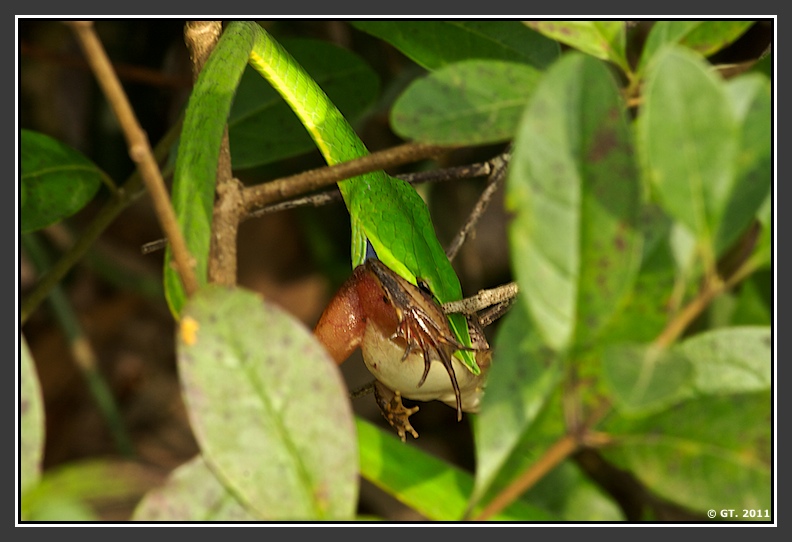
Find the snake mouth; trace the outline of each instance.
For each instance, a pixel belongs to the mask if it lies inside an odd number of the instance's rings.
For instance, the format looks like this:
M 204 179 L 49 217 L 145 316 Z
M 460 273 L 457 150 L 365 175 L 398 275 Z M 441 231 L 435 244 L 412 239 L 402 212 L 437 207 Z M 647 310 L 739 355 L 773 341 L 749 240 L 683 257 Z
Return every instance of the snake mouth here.
M 439 361 L 445 368 L 449 376 L 454 393 L 458 420 L 462 419 L 462 396 L 452 362 L 454 353 L 458 350 L 474 350 L 461 344 L 452 333 L 446 316 L 430 292 L 424 290 L 396 275 L 380 261 L 372 259 L 365 263 L 372 271 L 380 283 L 389 303 L 394 307 L 398 321 L 396 329 L 390 339 L 403 339 L 406 345 L 402 360 L 406 360 L 413 352 L 420 352 L 423 356 L 424 370 L 416 387 L 421 387 L 426 380 L 433 361 Z
M 462 420 L 462 400 L 461 393 L 452 362 L 453 355 L 456 350 L 465 348 L 451 335 L 439 326 L 435 320 L 418 307 L 411 307 L 400 315 L 400 321 L 393 337 L 403 339 L 407 344 L 402 358 L 402 362 L 412 353 L 417 350 L 421 352 L 424 362 L 424 371 L 416 387 L 421 387 L 424 383 L 434 360 L 440 361 L 448 373 L 455 395 L 458 422 Z

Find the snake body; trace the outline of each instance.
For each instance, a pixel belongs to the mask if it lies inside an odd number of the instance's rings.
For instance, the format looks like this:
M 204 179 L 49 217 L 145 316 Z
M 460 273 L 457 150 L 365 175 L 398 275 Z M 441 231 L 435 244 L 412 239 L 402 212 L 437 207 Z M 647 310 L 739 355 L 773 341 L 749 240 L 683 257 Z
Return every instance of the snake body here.
M 342 181 L 338 185 L 350 215 L 352 235 L 352 267 L 356 267 L 366 260 L 368 242 L 385 265 L 413 284 L 427 287 L 439 303 L 462 299 L 460 282 L 436 235 L 427 205 L 412 186 L 380 170 Z M 368 155 L 368 150 L 349 123 L 316 82 L 274 38 L 255 22 L 231 22 L 224 33 L 240 37 L 243 46 L 250 44 L 249 64 L 278 91 L 306 128 L 328 164 L 332 165 Z M 471 343 L 467 321 L 461 314 L 449 315 L 450 326 L 463 346 L 470 347 Z M 480 373 L 472 352 L 462 349 L 456 354 L 475 375 Z

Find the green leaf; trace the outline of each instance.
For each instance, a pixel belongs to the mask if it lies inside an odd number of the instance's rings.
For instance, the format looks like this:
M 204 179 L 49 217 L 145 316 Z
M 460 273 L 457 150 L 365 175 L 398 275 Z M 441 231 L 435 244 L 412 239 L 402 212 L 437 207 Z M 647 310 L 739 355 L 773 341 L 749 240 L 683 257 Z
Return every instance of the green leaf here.
M 467 517 L 475 518 L 477 510 L 487 503 L 491 503 L 495 498 L 513 486 L 514 482 L 535 466 L 566 432 L 564 409 L 562 405 L 563 386 L 557 385 L 526 431 L 522 432 L 520 439 L 513 447 L 512 451 L 498 469 L 496 475 L 483 495 L 474 494 L 469 507 L 475 503 Z M 518 500 L 538 507 L 557 521 L 561 512 L 553 503 L 532 499 L 526 494 Z M 478 418 L 474 418 L 474 434 L 479 435 Z
M 695 374 L 695 388 L 700 394 L 722 394 L 743 393 L 770 390 L 772 382 L 772 339 L 770 327 L 755 326 L 721 328 L 701 333 L 686 340 L 675 348 L 691 361 Z
M 95 521 L 100 519 L 99 511 L 115 508 L 136 501 L 157 482 L 159 477 L 149 469 L 136 463 L 122 461 L 99 459 L 93 459 L 68 463 L 46 471 L 37 485 L 29 488 L 23 499 L 22 518 L 29 521 Z
M 603 354 L 603 376 L 613 395 L 620 410 L 629 415 L 644 414 L 661 410 L 678 402 L 683 398 L 690 395 L 694 376 L 691 363 L 683 353 L 673 349 L 664 349 L 650 345 L 630 344 L 620 344 L 606 348 Z
M 357 429 L 360 447 L 360 458 L 361 474 L 372 483 L 430 520 L 441 521 L 455 521 L 460 519 L 465 511 L 469 495 L 473 489 L 473 480 L 470 474 L 415 447 L 406 445 L 390 432 L 384 432 L 369 422 L 358 418 Z M 548 515 L 537 508 L 520 502 L 516 502 L 491 519 L 498 521 L 537 521 L 551 519 Z
M 263 165 L 311 151 L 316 148 L 307 131 L 283 99 L 260 74 L 248 67 L 244 73 L 239 84 L 228 121 L 232 161 L 234 169 L 243 169 Z M 376 73 L 361 59 L 353 53 L 329 43 L 315 40 L 283 40 L 283 45 L 317 82 L 348 120 L 354 121 L 373 104 L 379 89 L 379 83 Z
M 770 470 L 771 444 L 771 404 L 769 392 L 750 394 L 700 397 L 686 401 L 667 411 L 646 418 L 632 419 L 611 417 L 603 429 L 613 436 L 615 445 L 601 449 L 604 456 L 618 466 L 631 472 L 652 491 L 663 498 L 696 511 L 728 509 L 770 509 L 773 484 Z
M 624 308 L 616 314 L 598 341 L 601 345 L 623 342 L 650 342 L 661 332 L 668 322 L 668 310 L 677 274 L 675 263 L 670 242 L 670 220 L 657 206 L 643 205 L 640 222 L 644 240 L 642 262 L 633 287 L 625 301 Z
M 53 224 L 78 212 L 94 197 L 104 179 L 104 173 L 92 162 L 80 153 L 55 139 L 40 133 L 24 129 L 21 131 L 20 148 L 20 168 L 21 172 L 20 193 L 20 231 L 24 233 L 34 231 Z
M 469 20 L 449 21 L 424 20 L 420 21 L 355 21 L 350 23 L 356 28 L 386 41 L 418 64 L 429 70 L 434 70 L 455 62 L 472 59 L 487 59 L 522 62 L 540 69 L 546 68 L 558 57 L 560 50 L 557 43 L 527 28 L 518 21 L 494 20 L 473 21 Z
M 498 473 L 526 433 L 531 430 L 533 424 L 554 390 L 562 375 L 562 364 L 557 354 L 545 347 L 527 317 L 527 311 L 520 307 L 513 307 L 499 328 L 494 347 L 494 359 L 488 376 L 486 392 L 482 400 L 481 411 L 474 426 L 476 456 L 477 461 L 475 490 L 470 503 L 475 504 L 487 491 Z M 518 299 L 518 306 L 523 303 Z
M 563 462 L 540 480 L 528 491 L 523 495 L 523 500 L 537 504 L 542 503 L 564 521 L 575 522 L 602 521 L 624 521 L 624 514 L 616 502 L 600 487 L 589 479 L 574 462 L 569 460 Z
M 751 257 L 751 261 L 756 268 L 763 268 L 771 265 L 773 253 L 773 221 L 772 217 L 773 201 L 771 194 L 767 196 L 757 212 L 757 219 L 760 223 L 761 229 L 754 252 Z
M 771 50 L 769 50 L 761 56 L 751 68 L 751 72 L 763 74 L 770 79 L 774 76 L 774 65 L 773 54 Z
M 509 233 L 515 275 L 532 317 L 547 344 L 558 350 L 591 340 L 606 325 L 630 290 L 639 266 L 641 237 L 638 227 L 640 204 L 640 186 L 631 144 L 631 134 L 623 102 L 612 76 L 604 63 L 577 53 L 566 56 L 551 68 L 536 90 L 520 122 L 507 182 L 507 207 L 515 214 Z
M 519 63 L 488 60 L 470 60 L 448 65 L 423 78 L 414 81 L 395 102 L 391 111 L 391 126 L 400 136 L 429 143 L 448 145 L 473 145 L 505 141 L 513 136 L 520 114 L 540 77 L 540 72 L 531 66 Z
M 710 263 L 725 247 L 720 243 L 723 235 L 717 233 L 736 189 L 735 183 L 736 175 L 735 158 L 738 154 L 739 127 L 724 84 L 710 69 L 701 58 L 689 51 L 672 46 L 664 50 L 648 68 L 644 94 L 644 105 L 637 123 L 637 144 L 645 176 L 663 208 L 688 228 L 705 250 L 705 262 Z
M 20 335 L 21 356 L 19 362 L 19 394 L 19 430 L 20 434 L 19 463 L 19 489 L 22 494 L 29 488 L 35 485 L 40 480 L 44 447 L 44 432 L 45 428 L 43 399 L 40 385 L 34 362 L 25 339 Z
M 525 24 L 544 35 L 574 48 L 582 52 L 603 60 L 611 61 L 626 71 L 630 71 L 626 58 L 625 49 L 626 34 L 624 22 L 614 21 L 526 21 Z
M 722 219 L 717 230 L 716 246 L 729 247 L 755 221 L 757 212 L 770 193 L 772 178 L 772 110 L 770 81 L 760 74 L 746 74 L 730 80 L 726 87 L 735 111 L 735 117 L 740 125 L 738 152 L 733 159 L 736 165 L 736 178 L 724 210 Z
M 347 519 L 353 517 L 357 498 L 357 457 L 355 433 L 349 399 L 342 377 L 324 349 L 304 326 L 287 313 L 250 292 L 209 285 L 198 292 L 185 307 L 177 343 L 179 372 L 192 427 L 205 459 L 221 481 L 260 519 Z
M 247 511 L 237 498 L 217 479 L 201 456 L 197 456 L 173 471 L 164 485 L 148 492 L 138 504 L 132 516 L 133 521 L 255 521 L 255 517 Z
M 194 271 L 199 284 L 206 284 L 217 169 L 221 143 L 235 91 L 249 57 L 254 37 L 253 29 L 246 25 L 231 25 L 224 31 L 196 81 L 186 109 L 175 167 L 171 198 L 176 216 L 190 254 L 195 262 Z M 167 246 L 164 264 L 164 283 L 166 298 L 172 313 L 178 317 L 186 298 L 181 279 L 175 267 L 170 245 Z
M 736 326 L 769 326 L 774 322 L 773 307 L 774 303 L 773 286 L 773 275 L 771 269 L 767 268 L 755 272 L 740 284 L 739 292 L 735 296 L 735 303 L 729 324 Z
M 679 44 L 689 48 L 704 56 L 708 56 L 722 49 L 733 42 L 755 23 L 755 21 L 724 20 L 718 21 L 691 21 L 674 20 L 670 21 L 659 21 L 654 23 L 647 37 L 639 64 L 639 73 L 665 45 L 674 44 Z

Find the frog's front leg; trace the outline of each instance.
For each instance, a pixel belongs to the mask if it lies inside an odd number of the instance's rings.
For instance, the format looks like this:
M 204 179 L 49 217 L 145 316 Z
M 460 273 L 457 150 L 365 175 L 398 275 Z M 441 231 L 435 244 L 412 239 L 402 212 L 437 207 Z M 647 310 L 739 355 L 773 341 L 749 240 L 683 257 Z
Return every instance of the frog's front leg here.
M 418 433 L 412 426 L 408 418 L 419 410 L 418 406 L 408 408 L 403 405 L 400 392 L 391 390 L 380 382 L 375 380 L 374 383 L 374 390 L 376 401 L 384 417 L 397 432 L 402 442 L 406 441 L 406 433 L 409 432 L 414 438 L 418 438 Z

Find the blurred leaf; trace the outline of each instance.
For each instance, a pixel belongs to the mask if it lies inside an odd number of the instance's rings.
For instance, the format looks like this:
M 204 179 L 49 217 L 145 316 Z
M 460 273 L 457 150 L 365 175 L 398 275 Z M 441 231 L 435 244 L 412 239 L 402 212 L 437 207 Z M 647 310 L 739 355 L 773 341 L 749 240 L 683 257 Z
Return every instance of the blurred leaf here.
M 232 24 L 226 28 L 205 64 L 193 88 L 186 110 L 178 150 L 171 193 L 172 204 L 189 252 L 195 263 L 193 267 L 199 285 L 206 284 L 216 178 L 220 147 L 232 101 L 240 78 L 248 60 L 254 37 L 253 29 L 249 26 Z M 178 317 L 186 298 L 183 286 L 174 262 L 170 244 L 167 245 L 164 265 L 164 283 L 167 302 L 174 316 Z
M 419 21 L 400 20 L 396 21 L 355 21 L 351 23 L 354 27 L 386 41 L 418 64 L 429 70 L 434 70 L 455 62 L 472 59 L 491 59 L 526 63 L 538 69 L 545 69 L 558 57 L 560 49 L 556 42 L 528 29 L 518 21 L 498 20 L 463 20 L 453 21 L 423 20 Z
M 348 394 L 338 369 L 309 331 L 292 316 L 250 292 L 209 285 L 197 293 L 185 307 L 177 343 L 178 366 L 191 425 L 206 461 L 222 482 L 262 519 L 347 519 L 353 517 L 357 498 L 357 461 L 356 440 Z
M 99 520 L 97 516 L 88 505 L 78 500 L 60 495 L 44 496 L 35 503 L 35 507 L 31 510 L 27 511 L 23 508 L 22 521 L 43 522 L 95 522 Z
M 241 78 L 228 119 L 230 145 L 233 167 L 239 169 L 255 167 L 302 154 L 317 149 L 305 128 L 283 99 L 260 74 L 248 66 Z M 378 93 L 379 83 L 376 73 L 361 59 L 353 53 L 329 43 L 316 40 L 301 39 L 282 40 L 282 45 L 298 61 L 323 89 L 348 120 L 353 121 L 372 105 Z
M 630 72 L 625 53 L 625 23 L 618 21 L 526 21 L 525 24 L 544 35 L 574 48 L 582 52 L 600 59 L 613 62 L 627 72 Z
M 101 518 L 100 512 L 136 501 L 149 489 L 160 481 L 160 477 L 146 467 L 136 463 L 99 459 L 93 459 L 84 461 L 68 463 L 47 471 L 36 486 L 29 488 L 23 499 L 22 518 L 28 521 L 94 521 Z
M 647 37 L 639 64 L 639 71 L 643 70 L 663 46 L 670 44 L 678 44 L 694 50 L 703 56 L 708 56 L 722 49 L 736 40 L 756 22 L 754 21 L 725 20 L 715 21 L 697 21 L 667 20 L 654 23 Z
M 774 303 L 773 286 L 773 277 L 770 269 L 763 269 L 754 273 L 740 284 L 739 290 L 735 297 L 735 304 L 730 324 L 736 326 L 751 326 L 755 325 L 764 326 L 772 325 L 774 321 L 773 308 Z
M 690 394 L 693 381 L 693 372 L 691 364 L 685 355 L 674 349 L 663 349 L 651 345 L 629 344 L 619 344 L 607 348 L 603 355 L 603 376 L 610 388 L 620 410 L 629 415 L 644 414 L 666 408 Z
M 611 417 L 603 428 L 614 437 L 614 445 L 601 449 L 606 458 L 634 474 L 651 490 L 663 498 L 696 511 L 712 509 L 770 509 L 773 484 L 770 471 L 771 441 L 771 404 L 769 392 L 761 393 L 724 396 L 706 396 L 686 401 L 669 410 L 649 417 L 634 419 Z
M 395 102 L 391 111 L 391 124 L 395 132 L 403 137 L 429 143 L 448 145 L 473 145 L 505 141 L 513 136 L 520 114 L 542 73 L 527 64 L 489 60 L 470 60 L 448 65 L 423 78 L 414 81 Z
M 733 104 L 736 118 L 740 125 L 738 154 L 733 158 L 736 165 L 736 178 L 717 231 L 716 245 L 720 247 L 729 247 L 756 219 L 757 212 L 770 193 L 772 178 L 772 110 L 770 81 L 760 74 L 746 74 L 728 81 L 726 87 Z
M 756 217 L 761 226 L 761 230 L 754 252 L 751 257 L 751 261 L 755 268 L 764 268 L 772 265 L 774 251 L 773 240 L 773 200 L 772 195 L 768 195 L 765 199 L 764 203 L 759 207 Z
M 644 240 L 642 263 L 633 287 L 626 298 L 624 307 L 609 324 L 598 342 L 603 345 L 621 342 L 650 342 L 660 333 L 667 323 L 669 315 L 669 304 L 677 274 L 669 238 L 671 222 L 656 206 L 644 205 L 641 211 L 642 215 L 640 221 Z
M 772 339 L 770 327 L 753 326 L 721 328 L 700 333 L 686 340 L 675 348 L 691 361 L 695 374 L 695 387 L 701 394 L 722 394 L 743 393 L 770 390 L 772 381 Z
M 710 69 L 701 58 L 686 50 L 669 46 L 649 67 L 644 90 L 644 105 L 637 123 L 637 146 L 642 158 L 644 174 L 665 210 L 689 229 L 706 250 L 705 261 L 710 262 L 725 248 L 718 243 L 724 236 L 717 233 L 736 188 L 735 158 L 738 154 L 739 129 L 724 84 Z
M 382 431 L 370 422 L 357 418 L 357 430 L 360 446 L 361 474 L 372 483 L 430 520 L 441 521 L 455 521 L 461 519 L 473 487 L 473 479 L 468 473 L 415 447 L 405 445 L 391 433 Z M 532 506 L 517 501 L 492 519 L 496 521 L 538 521 L 552 519 L 547 514 Z
M 255 521 L 255 516 L 251 515 L 229 490 L 216 478 L 201 456 L 197 456 L 173 471 L 164 485 L 148 492 L 135 509 L 132 519 L 136 521 Z
M 559 440 L 566 432 L 564 413 L 562 404 L 563 386 L 558 384 L 534 418 L 529 428 L 522 433 L 505 460 L 498 468 L 494 477 L 483 494 L 476 499 L 479 505 L 474 507 L 470 517 L 476 517 L 476 510 L 491 502 L 504 491 L 513 486 L 515 480 L 525 475 Z M 525 494 L 520 497 L 519 501 L 540 508 L 551 518 L 557 521 L 561 512 L 553 503 L 536 501 Z M 474 436 L 480 433 L 478 426 L 479 418 L 474 418 Z
M 43 399 L 37 372 L 25 338 L 20 333 L 19 388 L 19 434 L 20 438 L 19 459 L 19 488 L 22 495 L 29 487 L 37 485 L 41 475 L 41 467 L 44 449 L 44 433 L 45 427 Z
M 34 131 L 22 129 L 20 140 L 20 231 L 24 233 L 44 228 L 72 215 L 82 209 L 96 194 L 104 178 L 104 174 L 94 163 L 77 151 L 55 139 Z
M 592 339 L 608 322 L 629 292 L 640 264 L 640 233 L 637 228 L 640 205 L 640 187 L 631 144 L 631 134 L 623 103 L 612 76 L 604 63 L 576 53 L 564 57 L 549 70 L 534 94 L 520 122 L 507 183 L 507 208 L 516 214 L 509 230 L 513 266 L 518 283 L 532 317 L 547 344 L 557 350 Z
M 545 504 L 564 521 L 575 522 L 604 521 L 624 521 L 625 517 L 621 509 L 605 491 L 590 480 L 573 461 L 565 461 L 543 478 L 523 496 L 523 500 L 530 502 Z
M 774 66 L 773 55 L 772 51 L 769 51 L 763 56 L 752 66 L 751 71 L 756 73 L 760 73 L 764 75 L 770 79 L 772 79 L 774 75 Z
M 557 355 L 545 347 L 528 319 L 526 310 L 514 306 L 499 328 L 494 347 L 494 359 L 488 376 L 486 392 L 482 400 L 481 410 L 474 427 L 477 466 L 475 490 L 470 503 L 475 504 L 486 492 L 501 468 L 525 434 L 529 430 L 560 380 L 563 365 Z M 517 304 L 523 304 L 518 298 Z

